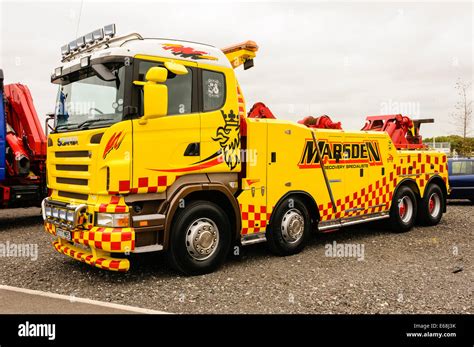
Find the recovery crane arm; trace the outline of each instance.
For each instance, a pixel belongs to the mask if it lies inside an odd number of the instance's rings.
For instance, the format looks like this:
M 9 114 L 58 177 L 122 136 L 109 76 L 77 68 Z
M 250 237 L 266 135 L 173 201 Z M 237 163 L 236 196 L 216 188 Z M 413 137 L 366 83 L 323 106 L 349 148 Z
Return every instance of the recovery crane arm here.
M 15 84 L 3 85 L 3 73 L 0 69 L 0 207 L 37 206 L 46 194 L 46 169 L 45 165 L 46 155 L 46 138 L 37 115 L 29 89 L 25 85 Z
M 399 114 L 395 115 L 387 115 L 369 116 L 366 118 L 366 122 L 362 130 L 379 131 L 386 131 L 390 136 L 397 149 L 423 149 L 426 147 L 422 141 L 422 137 L 420 133 L 420 126 L 424 123 L 434 123 L 434 119 L 419 119 L 413 120 L 409 117 Z

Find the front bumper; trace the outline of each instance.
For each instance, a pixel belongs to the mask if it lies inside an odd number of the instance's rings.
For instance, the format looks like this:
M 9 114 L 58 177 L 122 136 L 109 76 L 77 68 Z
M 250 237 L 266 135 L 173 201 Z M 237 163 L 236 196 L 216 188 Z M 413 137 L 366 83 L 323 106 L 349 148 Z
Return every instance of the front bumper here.
M 71 242 L 60 238 L 53 242 L 53 246 L 57 251 L 74 259 L 102 269 L 114 271 L 128 271 L 130 266 L 129 260 L 124 258 L 112 258 L 111 252 L 123 253 L 127 254 L 134 250 L 135 245 L 134 232 L 132 228 L 103 228 L 95 227 L 88 230 L 75 230 L 71 231 Z M 45 230 L 56 237 L 56 225 L 45 221 Z M 82 246 L 75 245 L 80 243 Z
M 105 270 L 113 271 L 124 272 L 128 271 L 130 267 L 130 263 L 128 259 L 119 259 L 113 258 L 109 256 L 105 253 L 97 254 L 97 252 L 88 252 L 81 248 L 75 246 L 61 239 L 59 239 L 53 243 L 55 250 L 74 259 Z
M 99 268 L 114 271 L 127 271 L 130 266 L 129 260 L 124 258 L 114 258 L 111 254 L 115 253 L 127 255 L 135 250 L 135 232 L 133 227 L 119 228 L 93 226 L 90 220 L 87 205 L 73 206 L 66 204 L 58 205 L 58 203 L 49 199 L 45 199 L 42 204 L 45 230 L 52 235 L 57 237 L 57 240 L 53 242 L 53 246 L 58 252 L 77 260 Z M 45 215 L 45 207 L 55 206 L 62 211 L 74 211 L 74 219 L 71 221 Z M 66 232 L 71 233 L 66 236 L 62 233 L 57 232 L 58 227 Z M 114 208 L 118 207 L 124 209 L 116 204 Z M 67 239 L 58 236 L 67 237 Z

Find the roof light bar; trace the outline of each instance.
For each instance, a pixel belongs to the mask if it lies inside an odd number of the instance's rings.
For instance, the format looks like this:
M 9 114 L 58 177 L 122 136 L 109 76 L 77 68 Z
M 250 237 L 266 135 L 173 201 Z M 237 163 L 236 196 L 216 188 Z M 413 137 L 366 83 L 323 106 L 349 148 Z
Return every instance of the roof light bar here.
M 116 32 L 116 28 L 115 24 L 111 24 L 104 26 L 103 30 L 106 37 L 110 37 L 110 38 L 114 37 Z
M 92 33 L 94 40 L 100 40 L 104 39 L 104 32 L 102 28 L 96 30 L 95 29 Z
M 74 40 L 69 43 L 69 48 L 71 52 L 77 50 L 78 48 L 78 46 L 76 40 Z
M 61 54 L 64 56 L 70 53 L 70 50 L 69 45 L 65 45 L 61 47 Z
M 84 36 L 86 44 L 88 44 L 88 45 L 94 42 L 93 33 L 91 33 L 93 32 L 89 33 Z
M 102 41 L 107 41 L 115 36 L 116 32 L 116 28 L 115 24 L 110 24 L 95 30 L 70 42 L 70 43 L 61 47 L 61 54 L 64 59 L 72 55 L 77 52 L 88 49 L 95 44 L 98 44 Z
M 76 39 L 76 44 L 78 47 L 79 48 L 83 48 L 85 45 L 85 37 L 83 36 Z

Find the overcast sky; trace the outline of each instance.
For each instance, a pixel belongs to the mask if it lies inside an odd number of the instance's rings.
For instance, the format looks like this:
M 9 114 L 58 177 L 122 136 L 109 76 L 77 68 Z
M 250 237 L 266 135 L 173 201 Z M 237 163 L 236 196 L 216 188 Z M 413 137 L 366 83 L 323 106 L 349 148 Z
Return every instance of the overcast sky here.
M 164 37 L 202 42 L 221 47 L 251 39 L 257 42 L 260 48 L 253 68 L 244 72 L 240 67 L 237 73 L 249 109 L 254 102 L 263 101 L 278 118 L 297 120 L 306 116 L 327 114 L 337 121 L 341 121 L 345 129 L 361 129 L 366 115 L 394 113 L 405 113 L 420 117 L 435 117 L 435 125 L 425 125 L 422 135 L 427 136 L 454 133 L 457 129 L 450 116 L 458 99 L 454 86 L 458 77 L 468 82 L 473 80 L 473 6 L 472 2 L 456 3 L 404 2 L 386 3 L 365 3 L 361 2 L 339 3 L 268 3 L 256 2 L 234 3 L 169 3 L 128 1 L 124 2 L 42 2 L 9 2 L 0 0 L 0 66 L 4 71 L 6 83 L 20 82 L 29 86 L 37 110 L 41 117 L 54 109 L 56 87 L 50 83 L 50 73 L 60 62 L 60 46 L 105 24 L 116 23 L 119 35 L 137 31 L 146 37 Z

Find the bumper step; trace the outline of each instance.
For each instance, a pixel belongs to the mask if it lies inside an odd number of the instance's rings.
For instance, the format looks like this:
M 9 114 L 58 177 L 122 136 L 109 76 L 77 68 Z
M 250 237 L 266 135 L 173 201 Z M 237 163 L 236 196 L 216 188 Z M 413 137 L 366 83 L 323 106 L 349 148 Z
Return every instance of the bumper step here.
M 68 243 L 63 244 L 58 240 L 53 242 L 54 249 L 60 253 L 68 256 L 74 259 L 88 264 L 104 270 L 124 272 L 128 271 L 130 267 L 130 263 L 128 259 L 113 258 L 109 256 L 103 255 L 98 255 L 94 256 L 94 254 L 76 246 L 72 245 Z

